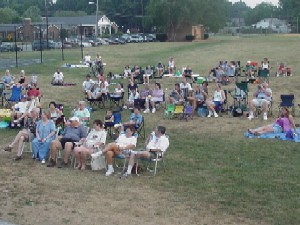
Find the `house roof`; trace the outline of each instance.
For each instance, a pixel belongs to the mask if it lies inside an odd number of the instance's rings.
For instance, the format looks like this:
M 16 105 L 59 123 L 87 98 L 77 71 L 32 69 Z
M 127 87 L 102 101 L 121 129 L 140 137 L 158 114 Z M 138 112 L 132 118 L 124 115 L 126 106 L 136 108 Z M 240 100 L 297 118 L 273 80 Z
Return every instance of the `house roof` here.
M 0 27 L 0 32 L 13 32 L 15 31 L 15 27 L 18 28 L 23 25 L 17 24 L 1 24 Z
M 57 24 L 63 24 L 71 26 L 77 26 L 83 24 L 81 25 L 91 24 L 95 24 L 96 20 L 96 15 L 89 15 L 89 16 L 71 17 L 49 17 L 48 19 L 48 23 Z M 98 15 L 98 19 L 99 19 L 103 16 Z

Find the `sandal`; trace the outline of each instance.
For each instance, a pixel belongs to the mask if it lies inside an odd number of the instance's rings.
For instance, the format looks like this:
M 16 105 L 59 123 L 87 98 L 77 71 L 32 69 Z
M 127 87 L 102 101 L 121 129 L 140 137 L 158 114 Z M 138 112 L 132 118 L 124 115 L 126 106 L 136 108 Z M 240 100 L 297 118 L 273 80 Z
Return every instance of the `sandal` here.
M 11 152 L 13 148 L 14 147 L 12 147 L 8 145 L 9 146 L 7 146 L 2 150 L 6 151 Z

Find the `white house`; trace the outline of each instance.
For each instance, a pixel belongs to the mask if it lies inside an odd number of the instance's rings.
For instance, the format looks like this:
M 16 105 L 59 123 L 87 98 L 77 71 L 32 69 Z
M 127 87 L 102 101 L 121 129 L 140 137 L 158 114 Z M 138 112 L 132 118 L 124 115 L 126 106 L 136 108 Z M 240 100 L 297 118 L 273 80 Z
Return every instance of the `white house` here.
M 291 31 L 290 25 L 284 20 L 280 20 L 277 18 L 266 18 L 253 25 L 252 26 L 257 29 L 268 29 L 274 31 L 272 32 L 283 33 L 290 33 Z

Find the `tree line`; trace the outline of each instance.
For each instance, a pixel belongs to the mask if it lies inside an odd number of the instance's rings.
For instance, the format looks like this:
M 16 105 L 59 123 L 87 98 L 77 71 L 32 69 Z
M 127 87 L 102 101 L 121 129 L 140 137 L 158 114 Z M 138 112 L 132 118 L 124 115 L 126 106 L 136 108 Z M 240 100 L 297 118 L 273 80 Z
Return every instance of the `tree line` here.
M 251 25 L 264 18 L 271 17 L 275 17 L 285 19 L 292 23 L 300 16 L 300 0 L 279 0 L 279 6 L 275 6 L 267 2 L 263 2 L 252 9 L 242 1 L 236 3 L 232 3 L 227 0 L 130 0 L 98 0 L 99 4 L 99 15 L 105 14 L 113 21 L 115 21 L 123 31 L 130 29 L 138 31 L 169 33 L 186 24 L 204 24 L 207 30 L 214 32 L 223 27 L 230 18 L 244 18 L 246 25 Z M 21 23 L 23 18 L 30 17 L 33 22 L 40 22 L 45 15 L 52 16 L 74 16 L 95 15 L 96 7 L 96 0 L 5 0 L 0 0 L 0 24 Z M 94 4 L 89 4 L 89 2 L 94 2 Z

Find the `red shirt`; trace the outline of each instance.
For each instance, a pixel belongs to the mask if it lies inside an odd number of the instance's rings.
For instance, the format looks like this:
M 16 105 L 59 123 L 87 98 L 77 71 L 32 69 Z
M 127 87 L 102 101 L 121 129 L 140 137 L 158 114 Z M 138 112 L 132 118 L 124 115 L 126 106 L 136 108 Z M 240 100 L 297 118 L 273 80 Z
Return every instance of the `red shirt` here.
M 29 89 L 27 93 L 28 97 L 32 98 L 30 97 L 38 97 L 42 94 L 41 93 L 39 90 L 35 89 L 30 89 L 30 91 Z

